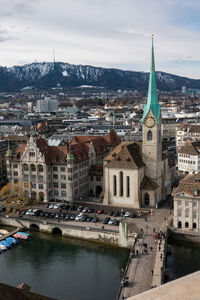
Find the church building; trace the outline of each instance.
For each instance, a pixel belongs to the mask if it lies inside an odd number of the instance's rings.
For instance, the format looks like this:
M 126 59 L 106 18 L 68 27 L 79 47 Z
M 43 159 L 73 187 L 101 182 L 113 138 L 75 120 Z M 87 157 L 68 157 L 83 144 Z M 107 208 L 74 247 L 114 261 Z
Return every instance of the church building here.
M 158 102 L 154 54 L 153 37 L 152 40 L 152 45 L 151 64 L 147 102 L 144 108 L 143 116 L 141 121 L 142 125 L 142 142 L 121 142 L 104 160 L 104 199 L 103 204 L 124 207 L 131 207 L 135 208 L 146 207 L 157 207 L 159 202 L 166 199 L 167 195 L 171 194 L 171 187 L 174 180 L 174 166 L 162 141 L 162 129 L 161 131 L 162 119 L 160 105 Z

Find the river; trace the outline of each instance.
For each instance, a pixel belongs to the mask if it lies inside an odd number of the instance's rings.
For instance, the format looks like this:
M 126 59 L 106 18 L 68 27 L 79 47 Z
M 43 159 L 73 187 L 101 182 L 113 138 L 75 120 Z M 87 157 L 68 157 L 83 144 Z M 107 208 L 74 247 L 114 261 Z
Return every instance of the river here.
M 15 286 L 19 285 L 23 282 L 31 286 L 31 291 L 54 298 L 69 300 L 112 300 L 116 299 L 117 293 L 119 288 L 122 275 L 121 271 L 126 265 L 128 259 L 129 251 L 125 249 L 114 248 L 101 245 L 58 236 L 40 233 L 32 233 L 32 239 L 29 241 L 21 241 L 15 248 L 1 254 L 0 257 L 0 282 Z
M 166 281 L 167 282 L 181 277 L 200 270 L 200 244 L 178 241 L 170 240 L 168 244 L 171 250 L 171 254 L 167 256 L 166 265 L 167 271 L 168 269 L 169 276 Z

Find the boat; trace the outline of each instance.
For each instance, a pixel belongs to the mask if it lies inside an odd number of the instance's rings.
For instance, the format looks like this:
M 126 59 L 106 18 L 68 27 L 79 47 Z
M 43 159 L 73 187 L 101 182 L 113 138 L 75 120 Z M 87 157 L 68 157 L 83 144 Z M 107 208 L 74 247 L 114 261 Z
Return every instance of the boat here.
M 7 247 L 4 245 L 0 243 L 0 251 L 4 251 L 7 250 Z
M 16 245 L 18 242 L 15 238 L 11 237 L 7 237 L 6 240 L 6 241 L 11 242 L 12 242 L 12 245 Z
M 30 237 L 30 234 L 23 232 L 17 232 L 17 234 L 23 235 L 27 235 L 26 236 Z
M 4 245 L 8 250 L 12 245 L 12 243 L 13 242 L 4 240 L 0 242 L 1 245 Z
M 29 238 L 29 236 L 23 234 L 19 234 L 17 233 L 12 236 L 16 239 L 28 240 Z

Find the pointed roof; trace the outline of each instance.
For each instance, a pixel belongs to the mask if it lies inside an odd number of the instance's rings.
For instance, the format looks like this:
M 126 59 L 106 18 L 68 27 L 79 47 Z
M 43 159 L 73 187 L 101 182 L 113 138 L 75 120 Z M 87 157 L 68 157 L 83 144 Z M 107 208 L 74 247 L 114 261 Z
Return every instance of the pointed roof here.
M 156 79 L 155 64 L 154 53 L 153 38 L 153 34 L 152 36 L 152 45 L 151 64 L 149 82 L 148 92 L 147 103 L 145 104 L 142 120 L 143 123 L 145 117 L 146 117 L 150 110 L 158 123 L 160 115 L 160 104 L 158 103 L 157 88 Z

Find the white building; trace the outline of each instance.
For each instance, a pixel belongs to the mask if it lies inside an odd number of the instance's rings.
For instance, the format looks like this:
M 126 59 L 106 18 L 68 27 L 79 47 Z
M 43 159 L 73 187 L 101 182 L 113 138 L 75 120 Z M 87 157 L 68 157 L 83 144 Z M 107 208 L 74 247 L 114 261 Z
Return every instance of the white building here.
M 181 173 L 186 174 L 190 173 L 191 174 L 200 172 L 200 141 L 194 142 L 192 142 L 188 140 L 188 142 L 187 140 L 182 148 L 178 150 L 178 169 Z
M 176 146 L 178 149 L 184 146 L 185 141 L 189 140 L 192 141 L 196 141 L 200 140 L 200 124 L 193 124 L 189 123 L 187 124 L 183 124 L 176 127 Z
M 37 101 L 37 112 L 42 113 L 47 113 L 56 112 L 58 109 L 58 100 L 49 98 L 44 98 L 46 99 L 38 100 Z
M 200 173 L 196 174 L 188 174 L 180 183 L 178 187 L 173 190 L 172 194 L 174 198 L 174 213 L 173 224 L 174 228 L 183 230 L 188 231 L 200 231 Z

